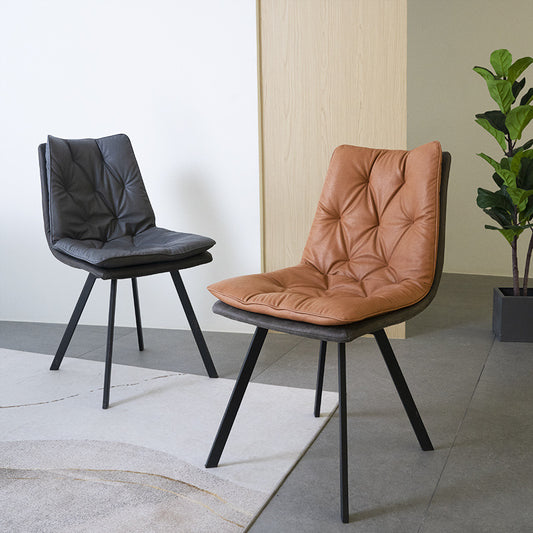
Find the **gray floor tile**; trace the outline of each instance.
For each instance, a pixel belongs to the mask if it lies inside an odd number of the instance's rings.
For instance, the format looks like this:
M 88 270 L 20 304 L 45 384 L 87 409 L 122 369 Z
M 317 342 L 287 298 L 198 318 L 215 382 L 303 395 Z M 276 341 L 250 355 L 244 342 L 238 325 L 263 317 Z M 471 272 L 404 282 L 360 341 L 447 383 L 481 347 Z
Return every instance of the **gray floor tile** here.
M 276 527 L 281 531 L 317 531 L 410 532 L 417 531 L 431 498 L 431 494 L 438 481 L 459 426 L 464 416 L 493 340 L 490 334 L 467 335 L 459 334 L 452 338 L 440 337 L 433 331 L 433 338 L 439 341 L 429 350 L 427 339 L 420 337 L 409 342 L 399 340 L 392 343 L 421 414 L 436 448 L 435 452 L 421 452 L 374 339 L 359 339 L 348 346 L 347 376 L 348 390 L 351 523 L 345 526 L 339 522 L 338 455 L 337 418 L 330 422 L 254 525 L 250 531 L 271 531 Z M 316 354 L 311 358 L 307 357 L 311 343 L 305 340 L 258 377 L 258 381 L 295 383 L 299 386 L 312 386 L 316 367 Z M 325 389 L 336 390 L 336 353 L 332 345 L 326 370 Z M 303 377 L 305 368 L 310 363 L 314 374 Z M 300 490 L 306 486 L 305 494 Z
M 137 344 L 137 336 L 135 330 L 126 336 L 121 337 L 115 341 L 113 351 L 113 362 L 121 364 L 203 375 L 206 371 L 191 332 L 180 330 L 145 329 L 143 333 L 145 349 L 140 353 Z M 236 333 L 205 332 L 204 336 L 211 353 L 215 366 L 220 377 L 229 378 L 236 378 L 246 354 L 252 335 Z M 254 376 L 272 364 L 299 343 L 302 339 L 280 334 L 272 334 L 267 337 Z M 84 359 L 105 361 L 105 346 L 83 354 Z
M 438 292 L 434 300 L 427 309 L 407 324 L 407 334 L 409 339 L 421 334 L 425 334 L 435 331 L 443 331 L 454 332 L 466 329 L 470 331 L 480 330 L 484 331 L 491 330 L 492 301 L 493 287 L 498 286 L 511 286 L 513 281 L 509 278 L 492 276 L 473 276 L 461 274 L 444 274 Z
M 428 533 L 445 531 L 456 532 L 462 531 L 483 532 L 529 532 L 533 528 L 533 419 L 530 414 L 533 403 L 533 345 L 524 343 L 502 343 L 496 342 L 492 349 L 443 473 L 421 531 Z
M 0 321 L 0 347 L 17 350 L 55 355 L 67 324 L 36 323 Z M 107 328 L 103 326 L 92 326 L 80 325 L 76 328 L 66 356 L 79 356 L 105 345 Z M 119 338 L 132 332 L 134 328 L 115 327 L 115 338 Z
M 347 346 L 348 412 L 351 523 L 341 524 L 339 516 L 338 448 L 338 418 L 334 416 L 251 527 L 251 532 L 321 532 L 350 531 L 379 533 L 530 532 L 533 521 L 533 420 L 530 413 L 533 402 L 533 344 L 495 342 L 491 329 L 492 287 L 510 285 L 509 278 L 445 274 L 432 306 L 407 324 L 408 339 L 390 341 L 436 449 L 432 452 L 421 451 L 373 338 L 360 338 Z M 114 354 L 116 363 L 201 374 L 205 372 L 190 331 L 145 329 L 145 352 L 138 352 L 135 329 L 117 327 Z M 263 383 L 310 388 L 315 387 L 319 342 L 269 332 L 252 379 Z M 63 332 L 63 325 L 0 322 L 0 347 L 54 354 Z M 207 332 L 205 337 L 220 375 L 233 378 L 238 375 L 251 335 Z M 105 350 L 105 327 L 80 326 L 66 355 L 103 361 Z M 337 391 L 337 346 L 329 345 L 324 390 Z
M 409 429 L 408 439 L 397 438 L 396 431 L 398 426 L 404 427 L 409 424 L 405 417 L 394 417 L 381 402 L 377 410 L 364 414 L 350 414 L 348 422 L 349 439 L 350 515 L 350 524 L 342 524 L 339 517 L 338 450 L 338 417 L 333 418 L 251 528 L 252 532 L 283 531 L 321 531 L 408 532 L 416 531 L 429 502 L 431 493 L 445 461 L 447 451 L 425 452 L 420 450 L 413 432 Z

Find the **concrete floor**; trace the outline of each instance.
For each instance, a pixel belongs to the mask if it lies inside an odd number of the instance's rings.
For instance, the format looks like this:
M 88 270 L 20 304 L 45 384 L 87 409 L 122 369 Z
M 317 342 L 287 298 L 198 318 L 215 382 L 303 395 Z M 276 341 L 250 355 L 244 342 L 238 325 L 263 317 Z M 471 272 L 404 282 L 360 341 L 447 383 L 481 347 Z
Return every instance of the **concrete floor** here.
M 510 286 L 506 278 L 446 274 L 434 304 L 407 325 L 408 339 L 391 342 L 436 450 L 432 452 L 421 452 L 373 338 L 361 338 L 347 346 L 350 509 L 350 524 L 342 524 L 339 517 L 338 418 L 334 416 L 251 527 L 253 533 L 278 531 L 282 532 L 463 533 L 533 532 L 533 343 L 498 343 L 491 331 L 492 286 Z M 204 370 L 190 332 L 145 329 L 145 352 L 136 352 L 136 332 L 131 328 L 116 328 L 114 362 L 151 368 L 203 374 Z M 318 342 L 272 333 L 267 338 L 253 377 L 256 382 L 310 388 L 315 386 Z M 0 347 L 54 354 L 65 326 L 50 324 L 0 322 Z M 249 334 L 205 333 L 220 377 L 236 377 L 249 342 Z M 105 327 L 79 326 L 66 356 L 103 360 L 105 352 Z M 336 347 L 329 347 L 324 390 L 337 391 Z

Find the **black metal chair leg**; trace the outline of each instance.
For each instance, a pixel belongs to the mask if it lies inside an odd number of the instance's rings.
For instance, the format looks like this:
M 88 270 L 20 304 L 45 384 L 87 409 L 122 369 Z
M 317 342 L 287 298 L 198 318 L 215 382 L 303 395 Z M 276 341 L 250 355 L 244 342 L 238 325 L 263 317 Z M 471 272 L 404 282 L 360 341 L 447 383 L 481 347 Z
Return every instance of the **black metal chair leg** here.
M 132 289 L 134 305 L 136 323 L 138 342 L 139 351 L 144 351 L 144 344 L 142 326 L 140 309 L 137 280 L 136 278 L 132 278 Z
M 195 340 L 197 345 L 205 367 L 209 377 L 213 378 L 217 378 L 218 376 L 208 348 L 197 320 L 181 277 L 178 271 L 170 272 L 188 321 Z
M 104 379 L 104 387 L 102 408 L 107 409 L 109 405 L 111 374 L 112 358 L 114 331 L 114 325 L 116 301 L 117 282 L 116 278 L 111 280 L 110 298 L 108 324 L 107 337 L 106 355 Z
M 320 417 L 320 411 L 323 385 L 325 365 L 327 345 L 327 341 L 321 341 L 320 345 L 319 358 L 319 362 L 318 366 L 315 398 L 314 417 Z
M 89 274 L 87 278 L 71 317 L 51 365 L 50 370 L 58 370 L 71 340 L 76 327 L 78 323 L 87 301 L 95 282 L 96 278 L 93 274 Z
M 339 413 L 340 435 L 340 480 L 341 512 L 341 519 L 343 523 L 349 523 L 349 503 L 348 480 L 348 460 L 347 437 L 347 405 L 346 382 L 346 358 L 345 343 L 338 343 L 338 367 L 339 389 Z
M 373 333 L 375 337 L 384 359 L 392 378 L 404 407 L 421 447 L 425 451 L 429 451 L 434 449 L 428 434 L 419 413 L 403 375 L 387 336 L 383 329 Z
M 228 438 L 251 376 L 268 331 L 267 329 L 258 327 L 255 332 L 235 385 L 218 430 L 205 466 L 209 468 L 218 466 L 219 461 Z

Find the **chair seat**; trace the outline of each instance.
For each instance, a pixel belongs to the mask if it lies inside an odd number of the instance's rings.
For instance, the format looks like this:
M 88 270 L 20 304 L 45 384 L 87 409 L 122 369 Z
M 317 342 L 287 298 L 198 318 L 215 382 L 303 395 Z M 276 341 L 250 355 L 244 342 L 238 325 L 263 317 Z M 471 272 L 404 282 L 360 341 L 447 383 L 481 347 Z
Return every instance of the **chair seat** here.
M 205 252 L 215 244 L 214 240 L 200 235 L 176 232 L 153 226 L 135 235 L 122 236 L 113 240 L 105 241 L 90 239 L 79 240 L 71 238 L 61 238 L 53 244 L 53 249 L 67 255 L 99 267 L 110 268 L 115 268 L 179 260 Z
M 423 280 L 397 280 L 392 268 L 386 267 L 377 270 L 360 280 L 341 274 L 324 274 L 309 264 L 303 263 L 296 266 L 267 273 L 250 275 L 232 278 L 210 285 L 208 288 L 213 295 L 226 304 L 239 309 L 280 318 L 322 325 L 339 325 L 348 324 L 407 307 L 420 301 L 430 290 L 434 278 Z

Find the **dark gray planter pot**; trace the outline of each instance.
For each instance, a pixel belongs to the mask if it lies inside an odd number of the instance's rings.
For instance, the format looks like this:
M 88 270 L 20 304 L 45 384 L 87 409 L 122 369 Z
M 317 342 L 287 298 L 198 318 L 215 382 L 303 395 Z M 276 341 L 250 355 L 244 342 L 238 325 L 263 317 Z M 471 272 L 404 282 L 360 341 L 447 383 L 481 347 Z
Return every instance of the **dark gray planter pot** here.
M 493 293 L 493 330 L 499 341 L 533 342 L 533 289 L 528 289 L 527 296 L 513 296 L 513 290 L 510 288 L 494 288 Z

